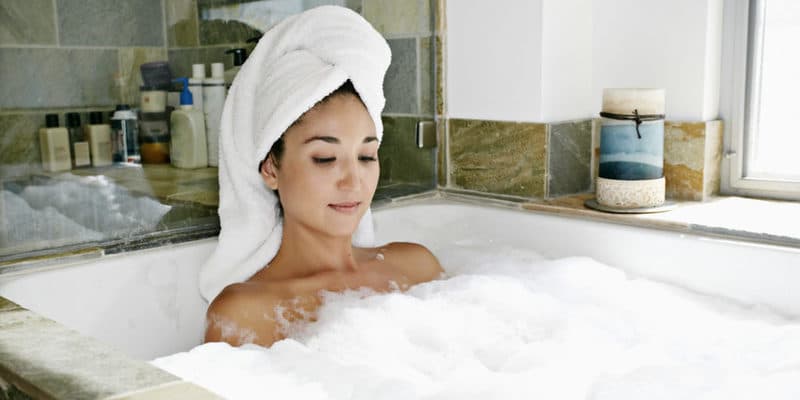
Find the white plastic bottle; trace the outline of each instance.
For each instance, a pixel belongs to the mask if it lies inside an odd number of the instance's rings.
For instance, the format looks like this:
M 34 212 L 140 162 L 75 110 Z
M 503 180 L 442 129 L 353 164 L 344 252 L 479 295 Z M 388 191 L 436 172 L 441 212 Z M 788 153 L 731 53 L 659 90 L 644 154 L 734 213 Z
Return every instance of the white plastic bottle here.
M 206 77 L 205 64 L 192 64 L 192 77 L 189 78 L 189 89 L 192 94 L 193 100 L 193 105 L 194 109 L 204 112 L 203 91 L 203 84 Z
M 102 113 L 98 111 L 89 113 L 90 123 L 84 126 L 85 135 L 89 142 L 92 166 L 96 167 L 107 166 L 112 164 L 111 130 L 110 125 L 102 123 Z
M 206 134 L 203 113 L 193 108 L 192 94 L 189 90 L 188 78 L 179 78 L 175 81 L 182 81 L 184 89 L 181 93 L 181 100 L 180 109 L 172 111 L 170 119 L 171 136 L 170 147 L 170 154 L 171 164 L 176 167 L 185 169 L 202 168 L 208 165 Z
M 220 124 L 226 93 L 224 74 L 224 64 L 220 63 L 213 63 L 211 66 L 211 77 L 204 80 L 203 88 L 204 108 L 205 119 L 207 134 L 207 145 L 208 165 L 213 166 L 218 166 L 219 150 L 219 138 Z
M 63 127 L 59 127 L 58 114 L 46 114 L 46 127 L 40 128 L 39 132 L 41 155 L 44 170 L 54 172 L 71 170 L 72 166 L 71 158 L 69 137 L 67 129 Z

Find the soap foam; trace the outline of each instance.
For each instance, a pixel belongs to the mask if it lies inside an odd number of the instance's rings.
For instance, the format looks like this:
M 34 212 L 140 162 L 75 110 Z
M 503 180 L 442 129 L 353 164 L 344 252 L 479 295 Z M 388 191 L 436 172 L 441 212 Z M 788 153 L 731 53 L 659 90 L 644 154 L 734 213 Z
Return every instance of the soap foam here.
M 133 195 L 125 188 L 116 184 L 104 176 L 81 177 L 70 174 L 63 174 L 51 183 L 26 186 L 18 194 L 8 190 L 0 191 L 3 220 L 3 233 L 0 237 L 0 247 L 22 251 L 44 247 L 54 247 L 67 244 L 96 241 L 139 233 L 153 231 L 161 219 L 172 207 L 151 198 Z
M 186 352 L 152 360 L 152 364 L 231 399 L 291 398 L 296 399 L 616 399 L 800 399 L 800 323 L 652 281 L 629 277 L 622 271 L 587 258 L 548 260 L 528 250 L 465 241 L 450 244 L 435 251 L 448 273 L 443 279 L 417 285 L 405 292 L 377 294 L 366 289 L 326 294 L 316 322 L 293 325 L 291 336 L 267 348 L 249 344 L 236 348 L 223 343 L 206 343 Z

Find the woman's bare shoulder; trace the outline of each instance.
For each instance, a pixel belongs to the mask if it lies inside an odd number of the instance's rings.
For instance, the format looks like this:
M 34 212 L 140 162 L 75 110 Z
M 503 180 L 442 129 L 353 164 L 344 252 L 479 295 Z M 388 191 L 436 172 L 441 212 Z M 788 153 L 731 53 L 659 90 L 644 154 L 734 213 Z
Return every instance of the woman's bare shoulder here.
M 382 247 L 387 255 L 391 257 L 393 262 L 402 268 L 411 280 L 413 284 L 430 281 L 441 277 L 445 273 L 438 260 L 430 250 L 421 244 L 408 242 L 392 242 Z
M 227 286 L 209 305 L 206 315 L 206 323 L 205 342 L 226 342 L 234 346 L 252 343 L 267 346 L 283 338 L 279 333 L 279 328 L 271 312 L 278 303 L 279 298 L 261 285 L 248 282 L 243 282 Z

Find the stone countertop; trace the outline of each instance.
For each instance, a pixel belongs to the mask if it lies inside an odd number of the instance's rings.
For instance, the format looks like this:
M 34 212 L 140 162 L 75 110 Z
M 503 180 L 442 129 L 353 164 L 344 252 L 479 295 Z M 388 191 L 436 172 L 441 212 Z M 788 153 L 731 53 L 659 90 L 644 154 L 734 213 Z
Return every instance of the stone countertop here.
M 80 334 L 24 308 L 0 296 L 0 397 L 9 398 L 76 399 L 160 399 L 171 398 L 218 399 L 216 395 L 145 362 L 132 359 L 117 350 L 94 339 Z

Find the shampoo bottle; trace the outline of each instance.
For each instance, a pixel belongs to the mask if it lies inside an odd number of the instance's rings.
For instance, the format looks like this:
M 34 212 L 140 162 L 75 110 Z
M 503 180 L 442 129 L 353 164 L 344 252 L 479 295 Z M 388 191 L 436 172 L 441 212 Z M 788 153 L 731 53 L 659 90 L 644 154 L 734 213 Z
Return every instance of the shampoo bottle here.
M 192 94 L 194 109 L 204 112 L 203 91 L 203 82 L 206 78 L 205 64 L 192 64 L 192 77 L 188 79 L 189 85 L 189 89 Z
M 111 134 L 110 125 L 102 123 L 102 112 L 96 111 L 89 114 L 90 123 L 84 126 L 85 136 L 89 142 L 92 166 L 97 167 L 112 165 Z
M 90 152 L 90 147 L 88 142 L 86 139 L 84 131 L 81 127 L 80 114 L 75 112 L 71 112 L 66 114 L 67 129 L 70 140 L 70 147 L 72 158 L 72 168 L 87 167 L 91 165 Z
M 218 147 L 221 117 L 226 95 L 224 76 L 224 65 L 221 63 L 213 63 L 211 66 L 211 77 L 204 80 L 203 89 L 205 119 L 207 135 L 207 146 L 208 164 L 211 166 L 218 166 L 219 146 Z
M 40 129 L 39 133 L 42 163 L 44 170 L 53 172 L 62 171 L 67 171 L 71 169 L 71 160 L 69 135 L 67 129 L 59 126 L 58 118 L 58 114 L 46 114 L 46 127 Z
M 179 78 L 175 81 L 183 81 L 183 90 L 181 94 L 180 108 L 171 113 L 170 122 L 171 135 L 170 148 L 170 154 L 171 164 L 176 167 L 189 169 L 206 167 L 208 165 L 206 135 L 203 113 L 193 108 L 192 94 L 189 90 L 188 78 Z

